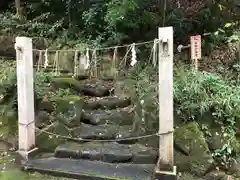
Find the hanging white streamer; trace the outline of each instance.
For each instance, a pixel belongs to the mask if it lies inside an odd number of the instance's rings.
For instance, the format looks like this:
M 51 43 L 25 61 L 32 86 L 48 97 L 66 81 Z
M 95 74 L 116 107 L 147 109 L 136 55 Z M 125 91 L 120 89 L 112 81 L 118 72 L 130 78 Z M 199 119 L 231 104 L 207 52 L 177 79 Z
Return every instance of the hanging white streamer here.
M 118 49 L 119 48 L 115 47 L 113 57 L 113 61 L 112 65 L 115 69 L 117 59 L 117 55 Z
M 46 69 L 48 65 L 48 49 L 46 49 L 45 52 L 44 56 L 45 56 L 44 68 Z
M 79 59 L 79 69 L 84 69 L 85 69 L 86 63 L 86 59 L 85 61 L 86 57 L 82 52 Z M 83 67 L 84 68 L 82 68 L 82 67 Z
M 97 53 L 96 49 L 94 49 L 92 55 L 92 60 L 94 63 L 95 71 L 95 75 L 97 78 L 97 71 L 98 73 L 97 64 Z
M 137 63 L 136 55 L 135 44 L 134 42 L 132 45 L 132 46 L 131 50 L 132 54 L 131 62 L 130 65 L 133 66 Z
M 78 74 L 79 76 L 78 71 L 78 59 L 77 61 L 78 56 L 78 52 L 76 49 L 74 57 L 74 76 L 75 78 Z
M 40 70 L 40 68 L 42 61 L 42 50 L 40 50 L 39 53 L 39 58 L 37 66 L 37 72 L 41 71 Z
M 85 70 L 89 68 L 90 64 L 89 52 L 89 48 L 87 48 L 85 62 L 84 70 L 85 68 Z
M 54 60 L 55 72 L 55 76 L 58 76 L 60 74 L 59 71 L 59 67 L 57 66 L 59 66 L 58 62 L 59 58 L 59 51 L 56 51 Z

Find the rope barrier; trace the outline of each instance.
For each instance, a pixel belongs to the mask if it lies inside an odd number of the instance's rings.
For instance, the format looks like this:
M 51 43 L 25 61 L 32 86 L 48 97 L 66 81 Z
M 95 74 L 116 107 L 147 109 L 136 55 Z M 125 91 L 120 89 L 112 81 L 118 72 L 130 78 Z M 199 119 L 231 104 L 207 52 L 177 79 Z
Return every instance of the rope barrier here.
M 149 44 L 153 43 L 157 41 L 158 42 L 157 38 L 156 40 L 155 38 L 154 40 L 142 42 L 136 43 L 121 45 L 112 46 L 108 47 L 98 48 L 88 48 L 89 51 L 104 50 L 108 50 L 117 48 L 130 47 L 134 44 L 136 45 L 134 46 L 137 46 Z M 67 49 L 57 50 L 51 49 L 47 49 L 48 52 L 54 52 L 58 51 L 65 52 L 73 52 L 77 51 L 81 52 L 81 50 L 77 49 Z M 31 50 L 36 51 L 43 51 L 43 52 L 47 50 L 33 49 Z
M 165 135 L 173 133 L 175 131 L 170 131 L 163 133 L 156 133 L 145 135 L 133 137 L 125 138 L 113 139 L 101 140 L 97 140 L 81 138 L 75 138 L 67 136 L 65 136 L 53 133 L 46 130 L 42 130 L 36 127 L 34 128 L 38 131 L 42 131 L 40 132 L 43 133 L 54 136 L 58 138 L 69 140 L 76 141 L 81 141 L 98 142 L 113 142 L 124 141 L 133 140 L 137 140 L 145 138 L 149 138 L 149 137 Z

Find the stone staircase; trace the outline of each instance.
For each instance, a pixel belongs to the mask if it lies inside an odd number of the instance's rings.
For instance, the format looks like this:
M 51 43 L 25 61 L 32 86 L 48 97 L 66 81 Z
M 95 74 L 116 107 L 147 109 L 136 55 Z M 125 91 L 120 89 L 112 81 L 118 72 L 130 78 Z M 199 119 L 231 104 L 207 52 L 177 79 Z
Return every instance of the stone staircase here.
M 52 157 L 33 158 L 23 163 L 23 170 L 32 172 L 36 171 L 41 173 L 59 176 L 68 177 L 84 180 L 143 180 L 150 180 L 154 179 L 154 171 L 157 160 L 158 153 L 157 149 L 143 145 L 137 140 L 122 140 L 133 136 L 132 127 L 134 114 L 131 110 L 131 99 L 124 97 L 119 97 L 115 94 L 112 82 L 104 82 L 88 80 L 78 80 L 67 77 L 55 78 L 55 86 L 70 87 L 79 92 L 79 95 L 83 96 L 84 101 L 81 114 L 77 120 L 65 122 L 66 125 L 71 128 L 72 137 L 83 139 L 79 141 L 68 140 L 57 146 Z

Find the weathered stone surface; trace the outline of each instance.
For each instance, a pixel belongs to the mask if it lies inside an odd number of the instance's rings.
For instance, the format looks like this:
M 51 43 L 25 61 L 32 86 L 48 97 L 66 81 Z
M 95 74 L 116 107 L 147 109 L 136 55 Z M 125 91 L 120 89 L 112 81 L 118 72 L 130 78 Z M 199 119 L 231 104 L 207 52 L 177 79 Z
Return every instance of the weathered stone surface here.
M 107 142 L 103 143 L 97 142 L 91 142 L 82 144 L 78 143 L 71 142 L 67 142 L 67 143 L 59 145 L 56 149 L 55 152 L 55 157 L 66 158 L 86 159 L 93 160 L 97 160 L 111 163 L 122 162 L 130 162 L 136 164 L 155 164 L 157 160 L 157 151 L 151 148 L 146 147 L 139 144 L 129 145 L 123 145 L 113 142 Z
M 56 136 L 51 135 L 38 131 L 36 133 L 36 146 L 41 150 L 47 152 L 53 152 L 56 147 L 61 143 L 63 143 L 66 141 L 63 139 Z M 52 133 L 64 136 L 68 136 L 70 135 L 70 131 L 68 130 L 64 124 L 60 123 L 56 123 L 55 125 L 50 127 L 47 131 L 51 133 Z
M 55 157 L 66 158 L 86 159 L 93 160 L 97 160 L 105 162 L 113 163 L 120 162 L 124 162 L 131 161 L 132 155 L 132 154 L 128 146 L 121 145 L 116 143 L 91 143 L 93 142 L 81 144 L 75 143 L 70 143 L 68 142 L 66 143 L 58 146 L 55 152 Z
M 155 149 L 151 148 L 138 144 L 133 144 L 135 145 L 130 145 L 130 148 L 133 154 L 132 160 L 133 164 L 156 164 L 157 162 L 158 155 L 158 151 Z
M 49 113 L 45 111 L 40 111 L 36 113 L 35 121 L 35 125 L 39 128 L 43 127 L 48 124 L 50 123 L 51 118 Z
M 77 80 L 73 78 L 54 78 L 53 81 L 54 86 L 58 88 L 67 88 L 65 87 L 71 88 L 77 91 L 78 92 L 82 93 L 85 95 L 99 97 L 107 96 L 111 93 L 110 92 L 109 88 L 107 88 L 100 84 L 95 84 L 81 83 Z
M 126 126 L 120 126 L 118 131 L 116 135 L 116 139 L 120 140 L 119 142 L 118 140 L 118 143 L 123 144 L 133 144 L 137 142 L 137 140 L 136 139 L 130 140 L 121 140 L 119 139 L 123 139 L 128 138 L 133 136 L 132 127 L 133 126 L 130 125 Z
M 63 97 L 56 101 L 57 107 L 56 109 L 57 119 L 62 122 L 69 127 L 74 127 L 79 125 L 80 124 L 82 112 L 81 111 L 83 104 L 83 103 L 82 99 L 78 96 L 65 96 L 67 97 Z
M 123 109 L 118 109 L 114 110 L 91 110 L 93 111 L 88 110 L 84 111 L 83 114 L 82 121 L 93 125 L 103 124 L 107 123 L 123 125 L 131 125 L 133 121 L 134 115 L 132 112 L 128 112 L 127 110 Z
M 175 130 L 175 143 L 182 149 L 190 155 L 188 156 L 184 155 L 179 152 L 174 152 L 175 158 L 175 163 L 178 168 L 179 171 L 189 172 L 198 176 L 202 176 L 211 168 L 214 161 L 208 148 L 207 144 L 205 140 L 204 135 L 196 122 L 191 122 Z
M 123 108 L 128 106 L 132 103 L 131 102 L 130 98 L 120 98 L 112 96 L 107 96 L 109 97 L 98 98 L 94 98 L 86 99 L 85 102 L 84 108 L 87 109 L 110 109 Z
M 73 136 L 76 137 L 86 139 L 95 139 L 100 140 L 115 139 L 116 134 L 118 131 L 118 127 L 114 125 L 100 125 L 96 126 L 84 124 L 80 125 L 82 126 L 73 129 Z
M 105 179 L 112 180 L 152 180 L 154 171 L 155 164 L 141 164 L 141 165 L 121 163 L 108 163 L 97 161 L 82 160 L 78 159 L 78 160 L 62 158 L 46 158 L 44 159 L 37 159 L 29 160 L 23 165 L 25 171 L 34 171 L 41 172 L 47 174 L 52 174 L 60 176 L 71 177 L 77 179 L 85 179 L 85 180 L 89 179 L 107 180 Z
M 86 95 L 90 96 L 99 97 L 109 96 L 110 94 L 110 93 L 109 89 L 108 89 L 104 87 L 98 86 L 89 85 L 85 85 L 81 87 L 81 92 Z

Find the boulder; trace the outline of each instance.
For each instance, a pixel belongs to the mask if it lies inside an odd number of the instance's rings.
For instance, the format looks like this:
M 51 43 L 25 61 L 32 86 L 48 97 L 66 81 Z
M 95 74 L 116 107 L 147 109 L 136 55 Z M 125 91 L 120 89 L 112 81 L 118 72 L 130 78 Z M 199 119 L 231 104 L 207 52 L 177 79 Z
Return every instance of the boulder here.
M 108 123 L 122 125 L 131 125 L 133 121 L 134 115 L 134 113 L 130 112 L 125 109 L 118 109 L 114 110 L 86 110 L 83 112 L 82 121 L 93 125 L 103 124 Z
M 179 152 L 175 151 L 174 156 L 175 154 L 175 163 L 178 168 L 179 171 L 189 172 L 198 176 L 202 176 L 211 168 L 212 168 L 214 160 L 213 159 L 207 145 L 204 135 L 199 126 L 198 123 L 194 122 L 190 122 L 190 123 L 184 125 L 176 129 L 174 134 L 175 142 L 180 148 L 189 154 L 189 156 L 187 156 Z

